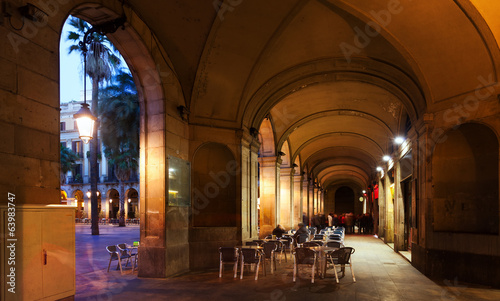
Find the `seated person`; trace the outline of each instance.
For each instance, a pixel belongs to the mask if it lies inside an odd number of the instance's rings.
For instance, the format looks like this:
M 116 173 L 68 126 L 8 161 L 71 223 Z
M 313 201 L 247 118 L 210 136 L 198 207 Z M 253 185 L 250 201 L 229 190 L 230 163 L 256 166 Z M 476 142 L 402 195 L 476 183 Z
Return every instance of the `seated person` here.
M 308 236 L 309 236 L 309 232 L 304 223 L 299 223 L 298 226 L 299 227 L 298 229 L 293 236 L 294 239 L 296 243 L 302 243 L 306 241 Z M 300 236 L 300 240 L 299 238 Z
M 276 228 L 272 230 L 272 235 L 274 235 L 278 238 L 280 238 L 284 235 L 283 234 L 287 232 L 279 223 Z

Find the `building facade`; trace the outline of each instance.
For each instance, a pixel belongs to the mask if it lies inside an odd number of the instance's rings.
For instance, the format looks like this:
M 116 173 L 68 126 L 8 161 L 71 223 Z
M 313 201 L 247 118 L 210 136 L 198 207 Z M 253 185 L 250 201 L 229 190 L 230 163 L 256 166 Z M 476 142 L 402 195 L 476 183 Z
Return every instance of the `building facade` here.
M 60 142 L 62 146 L 69 148 L 78 155 L 80 159 L 76 163 L 72 171 L 70 171 L 61 179 L 64 181 L 61 185 L 61 203 L 77 207 L 76 218 L 83 219 L 90 219 L 91 208 L 90 199 L 90 179 L 89 172 L 90 168 L 89 159 L 89 145 L 82 142 L 79 135 L 73 115 L 80 109 L 82 102 L 75 101 L 71 101 L 66 103 L 61 103 L 60 122 Z M 105 158 L 103 145 L 101 141 L 98 147 L 98 169 L 99 173 L 98 180 L 99 217 L 109 220 L 118 218 L 119 210 L 119 184 L 112 167 Z M 134 172 L 128 182 L 124 182 L 125 188 L 125 213 L 126 219 L 132 219 L 139 218 L 139 180 L 138 173 Z M 97 139 L 100 141 L 100 131 Z

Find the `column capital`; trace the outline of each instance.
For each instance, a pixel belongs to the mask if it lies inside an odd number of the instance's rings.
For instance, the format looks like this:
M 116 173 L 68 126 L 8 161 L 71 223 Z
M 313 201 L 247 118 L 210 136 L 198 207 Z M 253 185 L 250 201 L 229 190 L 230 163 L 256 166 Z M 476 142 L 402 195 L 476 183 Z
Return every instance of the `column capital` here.
M 283 176 L 289 176 L 289 178 L 292 174 L 292 172 L 293 168 L 287 167 L 281 167 L 280 170 L 280 175 Z
M 273 167 L 277 166 L 277 157 L 275 156 L 270 156 L 268 157 L 260 157 L 258 158 L 259 164 L 263 167 L 269 167 L 273 166 Z
M 237 136 L 241 139 L 241 144 L 244 146 L 249 147 L 252 151 L 257 152 L 259 151 L 260 147 L 260 143 L 257 138 L 251 135 L 248 131 L 240 130 L 236 132 Z

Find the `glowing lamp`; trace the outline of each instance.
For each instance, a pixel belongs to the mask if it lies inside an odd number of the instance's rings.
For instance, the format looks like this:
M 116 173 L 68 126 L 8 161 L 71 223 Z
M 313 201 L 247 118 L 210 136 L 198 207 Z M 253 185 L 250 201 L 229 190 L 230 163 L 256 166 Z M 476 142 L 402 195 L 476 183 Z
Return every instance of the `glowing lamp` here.
M 91 112 L 88 107 L 88 103 L 83 103 L 81 109 L 74 115 L 77 125 L 79 133 L 80 138 L 83 142 L 87 144 L 93 137 L 94 126 L 97 119 Z

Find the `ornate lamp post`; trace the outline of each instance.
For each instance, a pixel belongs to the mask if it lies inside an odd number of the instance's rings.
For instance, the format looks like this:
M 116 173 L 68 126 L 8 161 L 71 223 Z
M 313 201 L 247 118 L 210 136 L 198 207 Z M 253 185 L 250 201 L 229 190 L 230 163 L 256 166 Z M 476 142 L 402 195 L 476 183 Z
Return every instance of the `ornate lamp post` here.
M 97 119 L 90 111 L 86 102 L 86 81 L 87 71 L 86 67 L 87 43 L 89 46 L 92 42 L 94 32 L 103 35 L 115 32 L 119 27 L 123 26 L 126 20 L 125 16 L 117 19 L 97 25 L 88 30 L 84 35 L 83 41 L 78 42 L 84 57 L 84 102 L 81 109 L 75 114 L 74 114 L 79 132 L 80 137 L 84 143 L 88 143 L 90 140 L 90 156 L 89 160 L 90 166 L 90 190 L 91 194 L 90 198 L 91 204 L 91 225 L 92 235 L 99 235 L 98 205 L 97 188 L 98 171 L 97 158 L 97 150 L 98 146 L 97 141 L 92 139 L 97 136 L 98 125 L 96 125 Z M 97 99 L 92 99 L 92 109 L 97 115 Z

